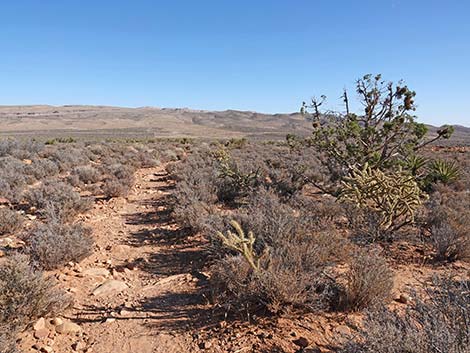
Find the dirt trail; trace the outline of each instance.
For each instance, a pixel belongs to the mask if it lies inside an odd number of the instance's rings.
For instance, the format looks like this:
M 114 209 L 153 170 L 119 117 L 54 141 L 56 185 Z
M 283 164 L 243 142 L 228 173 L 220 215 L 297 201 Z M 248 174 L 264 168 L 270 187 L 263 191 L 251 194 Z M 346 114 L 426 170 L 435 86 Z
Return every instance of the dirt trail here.
M 80 332 L 63 334 L 48 324 L 48 334 L 37 338 L 38 333 L 31 329 L 22 336 L 21 352 L 65 353 L 70 352 L 105 353 L 121 353 L 250 352 L 332 352 L 336 344 L 351 338 L 352 331 L 347 325 L 347 321 L 356 322 L 356 315 L 330 314 L 302 314 L 283 317 L 257 317 L 255 325 L 243 320 L 224 321 L 225 311 L 209 303 L 205 295 L 207 282 L 205 274 L 206 258 L 204 240 L 199 236 L 186 233 L 175 224 L 167 207 L 173 184 L 163 166 L 138 170 L 135 175 L 136 182 L 128 197 L 96 202 L 92 210 L 82 217 L 82 221 L 92 229 L 96 242 L 94 253 L 79 264 L 71 264 L 64 269 L 52 273 L 66 290 L 72 293 L 75 300 L 73 308 L 62 319 L 79 325 Z M 413 282 L 421 268 L 412 267 L 399 271 L 400 287 Z M 101 290 L 117 285 L 109 294 L 95 295 L 97 288 Z M 299 349 L 302 340 L 317 348 Z
M 208 323 L 205 317 L 210 314 L 207 302 L 198 287 L 204 284 L 204 278 L 198 271 L 203 259 L 202 248 L 199 239 L 184 236 L 172 221 L 165 207 L 165 198 L 172 187 L 163 167 L 137 170 L 136 183 L 127 199 L 119 198 L 96 203 L 92 211 L 83 217 L 83 221 L 94 230 L 96 244 L 94 254 L 77 265 L 71 265 L 55 275 L 67 290 L 73 293 L 75 302 L 72 312 L 65 317 L 81 326 L 83 332 L 76 335 L 64 335 L 51 332 L 49 337 L 39 340 L 33 338 L 31 333 L 23 341 L 22 347 L 24 351 L 36 351 L 32 346 L 49 345 L 57 352 L 70 352 L 79 351 L 104 353 L 109 352 L 190 352 L 199 350 L 190 333 L 195 326 Z M 107 295 L 92 295 L 95 288 L 111 279 L 122 282 L 128 287 L 121 292 L 115 291 Z

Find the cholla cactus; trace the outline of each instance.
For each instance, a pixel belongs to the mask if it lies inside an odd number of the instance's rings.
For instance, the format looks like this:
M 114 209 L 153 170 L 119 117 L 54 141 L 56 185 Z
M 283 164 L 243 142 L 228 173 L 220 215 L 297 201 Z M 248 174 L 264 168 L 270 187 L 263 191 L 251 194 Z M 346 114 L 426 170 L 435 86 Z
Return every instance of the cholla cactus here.
M 232 220 L 230 223 L 236 232 L 227 231 L 227 235 L 225 235 L 221 232 L 217 232 L 217 236 L 221 239 L 223 245 L 232 250 L 239 252 L 247 261 L 253 269 L 255 271 L 259 271 L 260 267 L 260 256 L 256 255 L 253 247 L 256 240 L 254 234 L 250 231 L 247 236 L 238 222 Z
M 366 163 L 362 170 L 354 167 L 350 177 L 345 178 L 342 184 L 341 200 L 353 202 L 360 207 L 366 207 L 381 214 L 381 221 L 380 226 L 386 230 L 395 225 L 397 220 L 403 220 L 403 225 L 413 221 L 415 212 L 426 196 L 420 188 L 414 177 L 407 173 L 403 172 L 400 168 L 396 171 L 386 173 L 379 169 L 373 169 Z

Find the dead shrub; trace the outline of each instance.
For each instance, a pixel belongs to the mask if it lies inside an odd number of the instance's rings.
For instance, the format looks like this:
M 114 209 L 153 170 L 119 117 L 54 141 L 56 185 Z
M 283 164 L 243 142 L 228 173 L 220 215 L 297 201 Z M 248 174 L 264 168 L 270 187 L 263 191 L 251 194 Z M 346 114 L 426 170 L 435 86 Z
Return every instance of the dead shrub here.
M 359 328 L 358 337 L 354 340 L 349 341 L 338 351 L 342 353 L 436 353 L 466 353 L 470 344 L 470 281 L 453 281 L 449 279 L 435 279 L 432 289 L 428 290 L 429 300 L 416 299 L 416 303 L 403 314 L 396 313 L 383 308 L 379 310 L 368 312 L 364 321 L 363 327 Z
M 8 208 L 0 208 L 0 235 L 9 234 L 13 234 L 21 229 L 24 221 L 23 217 L 17 212 Z
M 29 234 L 29 236 L 25 239 L 28 245 L 28 250 L 34 260 L 38 262 L 43 269 L 50 270 L 58 268 L 70 262 L 78 262 L 88 256 L 92 253 L 93 240 L 91 236 L 91 230 L 80 224 L 66 225 L 54 222 L 40 225 Z
M 34 269 L 30 264 L 27 256 L 17 254 L 8 257 L 5 262 L 0 263 L 0 325 L 8 325 L 10 330 L 21 329 L 39 317 L 55 314 L 67 307 L 70 303 L 70 299 L 60 290 L 56 288 L 55 283 L 52 278 L 43 276 L 41 272 Z
M 376 307 L 384 304 L 390 299 L 393 286 L 393 274 L 384 258 L 373 252 L 360 249 L 352 254 L 350 264 L 350 268 L 347 274 L 347 279 L 343 304 L 344 309 L 353 311 Z

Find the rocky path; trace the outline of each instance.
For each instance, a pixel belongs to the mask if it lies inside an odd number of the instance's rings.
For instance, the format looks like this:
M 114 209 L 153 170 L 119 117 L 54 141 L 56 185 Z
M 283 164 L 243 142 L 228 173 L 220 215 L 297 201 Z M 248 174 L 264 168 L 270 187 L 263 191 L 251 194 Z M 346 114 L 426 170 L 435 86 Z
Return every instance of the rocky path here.
M 165 199 L 173 187 L 162 167 L 137 170 L 135 186 L 127 199 L 119 198 L 96 203 L 92 211 L 83 217 L 83 221 L 93 229 L 96 242 L 94 254 L 79 264 L 70 264 L 66 269 L 54 274 L 66 289 L 73 294 L 75 301 L 73 310 L 61 320 L 79 325 L 66 332 L 59 333 L 50 322 L 46 322 L 46 331 L 39 335 L 34 329 L 22 341 L 23 351 L 84 352 L 140 352 L 192 352 L 198 350 L 198 346 L 193 340 L 192 330 L 206 323 L 211 311 L 200 288 L 204 283 L 204 275 L 199 272 L 203 259 L 202 247 L 199 240 L 182 233 L 172 221 L 165 205 Z
M 90 212 L 82 217 L 82 221 L 92 229 L 96 242 L 93 254 L 79 264 L 70 264 L 65 268 L 52 274 L 75 299 L 73 308 L 60 318 L 41 320 L 21 336 L 20 352 L 66 353 L 71 352 L 104 353 L 181 353 L 206 352 L 210 353 L 243 352 L 330 352 L 334 350 L 332 344 L 351 338 L 350 328 L 345 325 L 346 315 L 323 314 L 295 315 L 284 317 L 256 317 L 256 323 L 245 320 L 225 320 L 225 311 L 210 304 L 207 297 L 205 267 L 204 241 L 198 236 L 183 232 L 172 220 L 167 206 L 173 185 L 162 166 L 138 170 L 135 175 L 136 183 L 128 197 L 98 201 Z M 323 348 L 304 348 L 306 344 Z

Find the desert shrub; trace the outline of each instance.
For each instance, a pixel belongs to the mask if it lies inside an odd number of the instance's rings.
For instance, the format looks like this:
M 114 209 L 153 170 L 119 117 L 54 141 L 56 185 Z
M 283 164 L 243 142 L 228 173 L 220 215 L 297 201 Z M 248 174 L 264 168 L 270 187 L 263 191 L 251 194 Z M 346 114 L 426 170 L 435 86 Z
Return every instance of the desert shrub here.
M 19 353 L 18 348 L 16 344 L 16 332 L 6 325 L 1 325 L 0 323 L 0 353 Z
M 244 229 L 249 229 L 255 233 L 257 238 L 257 242 L 256 246 L 258 251 L 262 251 L 265 247 L 274 245 L 279 240 L 287 236 L 304 231 L 306 232 L 310 229 L 304 223 L 306 219 L 295 214 L 295 210 L 287 205 L 281 202 L 280 198 L 274 193 L 268 191 L 260 190 L 250 197 L 249 202 L 244 208 L 238 210 L 237 214 L 241 224 Z
M 172 196 L 172 210 L 174 218 L 183 226 L 197 231 L 202 230 L 204 223 L 204 218 L 211 213 L 217 201 L 217 177 L 215 169 L 213 167 L 213 162 L 209 155 L 205 152 L 201 152 L 190 156 L 183 162 L 175 166 L 171 176 L 177 181 Z
M 34 269 L 30 264 L 26 255 L 12 255 L 0 264 L 0 325 L 8 324 L 10 330 L 17 328 L 22 328 L 39 317 L 45 316 L 57 313 L 62 310 L 70 304 L 69 298 L 60 290 L 56 288 L 52 278 L 47 278 L 43 276 L 41 272 Z
M 380 240 L 391 240 L 395 235 L 394 233 L 383 229 L 381 225 L 383 218 L 379 213 L 371 212 L 367 209 L 361 208 L 356 205 L 349 203 L 345 203 L 341 206 L 344 208 L 344 212 L 348 221 L 348 226 L 351 231 L 352 239 L 360 243 L 368 243 Z
M 430 233 L 429 239 L 436 251 L 436 259 L 441 261 L 470 260 L 470 200 L 467 198 L 462 198 L 460 195 L 449 190 L 441 189 L 441 193 L 438 192 L 433 195 L 431 200 L 428 204 L 429 211 L 426 222 L 426 225 Z
M 0 189 L 0 196 L 4 197 L 10 201 L 15 203 L 20 201 L 23 190 L 28 183 L 32 181 L 26 174 L 25 169 L 25 164 L 21 161 L 15 158 L 9 156 L 9 157 L 0 158 L 0 176 L 1 184 L 3 184 L 4 188 Z
M 0 208 L 0 235 L 9 234 L 13 234 L 21 229 L 23 222 L 23 217 L 17 212 L 8 208 Z
M 105 175 L 103 184 L 101 187 L 102 192 L 105 197 L 113 197 L 126 196 L 131 189 L 134 183 L 134 169 L 130 166 L 119 163 L 110 162 L 112 164 L 105 164 L 102 168 L 102 173 Z
M 71 261 L 78 262 L 90 255 L 92 251 L 93 241 L 91 234 L 91 230 L 80 224 L 66 225 L 55 222 L 39 225 L 30 233 L 26 239 L 28 246 L 28 250 L 35 261 L 37 261 L 44 269 L 49 270 L 61 267 Z
M 103 169 L 103 172 L 108 175 L 116 178 L 122 182 L 128 184 L 132 184 L 134 180 L 134 170 L 131 166 L 119 163 L 113 163 L 111 164 L 106 164 Z
M 278 239 L 272 247 L 265 247 L 262 253 L 258 252 L 253 245 L 257 239 L 255 233 L 247 233 L 244 240 L 239 228 L 236 233 L 223 235 L 229 240 L 221 242 L 222 248 L 242 255 L 229 255 L 216 262 L 213 269 L 213 285 L 216 291 L 215 295 L 218 300 L 226 304 L 232 304 L 246 310 L 265 309 L 277 313 L 291 309 L 316 310 L 322 308 L 330 308 L 336 306 L 339 298 L 339 287 L 332 277 L 327 275 L 337 261 L 348 252 L 345 242 L 337 233 L 332 232 L 328 233 L 322 232 L 311 234 L 285 234 L 286 238 Z M 238 244 L 238 248 L 229 244 Z M 254 261 L 246 261 L 250 258 Z
M 129 157 L 131 162 L 135 167 L 140 168 L 147 168 L 154 167 L 158 165 L 159 165 L 159 161 L 155 158 L 155 154 L 154 151 L 146 149 L 147 150 L 140 150 L 136 151 L 133 155 Z
M 225 149 L 219 149 L 213 153 L 217 162 L 216 166 L 219 180 L 217 184 L 218 191 L 217 192 L 219 200 L 228 203 L 234 202 L 238 199 L 245 197 L 255 190 L 261 184 L 261 167 L 255 164 L 255 159 L 250 161 L 246 160 L 233 158 Z
M 322 230 L 330 229 L 335 227 L 337 223 L 344 223 L 347 212 L 343 205 L 334 198 L 326 195 L 320 199 L 314 199 L 310 197 L 298 195 L 289 200 L 289 204 L 293 209 L 298 210 L 302 223 L 313 229 Z
M 36 155 L 43 149 L 43 145 L 33 139 L 26 139 L 22 140 L 18 139 L 0 139 L 0 157 L 11 156 L 21 160 L 24 159 L 32 159 L 32 157 Z
M 132 186 L 133 185 L 125 180 L 121 180 L 115 177 L 107 177 L 103 183 L 101 187 L 101 191 L 105 198 L 119 197 L 123 197 L 127 196 Z
M 344 353 L 448 353 L 462 353 L 467 352 L 470 345 L 470 298 L 468 294 L 470 290 L 470 283 L 466 281 L 454 281 L 447 279 L 435 280 L 432 288 L 428 291 L 429 299 L 425 300 L 416 299 L 416 303 L 408 308 L 406 313 L 402 314 L 383 309 L 376 311 L 369 312 L 365 318 L 363 327 L 359 329 L 358 338 L 349 341 L 338 351 Z
M 30 189 L 25 194 L 25 199 L 30 206 L 34 206 L 44 214 L 47 207 L 48 212 L 46 213 L 50 215 L 50 211 L 56 211 L 56 215 L 61 217 L 65 221 L 72 219 L 74 216 L 87 210 L 91 207 L 91 201 L 86 198 L 82 198 L 71 186 L 60 181 L 51 179 L 42 182 L 40 186 Z
M 72 146 L 62 146 L 56 147 L 43 152 L 44 157 L 54 162 L 58 167 L 61 172 L 66 172 L 72 170 L 74 167 L 88 164 L 89 160 L 86 149 Z
M 300 193 L 309 180 L 317 178 L 311 173 L 318 164 L 313 153 L 310 157 L 304 153 L 295 153 L 291 151 L 288 153 L 277 153 L 271 157 L 265 158 L 267 176 L 264 181 L 267 188 L 274 189 L 282 198 L 289 198 Z
M 92 184 L 97 182 L 101 180 L 101 175 L 97 169 L 91 166 L 87 165 L 88 166 L 80 166 L 76 167 L 72 170 L 71 175 L 74 176 L 76 175 L 78 177 L 79 181 L 85 184 Z
M 25 166 L 25 170 L 27 174 L 33 176 L 36 180 L 40 180 L 57 175 L 59 171 L 57 164 L 52 161 L 48 159 L 40 158 L 33 159 L 31 164 Z
M 160 155 L 163 161 L 169 162 L 173 162 L 178 160 L 178 156 L 176 152 L 175 151 L 171 149 L 167 149 L 167 150 L 162 151 Z
M 354 252 L 350 262 L 350 268 L 347 274 L 347 280 L 345 288 L 345 297 L 343 303 L 345 309 L 352 310 L 359 310 L 376 307 L 385 304 L 390 298 L 393 285 L 393 273 L 389 268 L 384 258 L 380 257 L 378 254 L 360 249 Z

